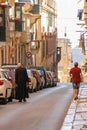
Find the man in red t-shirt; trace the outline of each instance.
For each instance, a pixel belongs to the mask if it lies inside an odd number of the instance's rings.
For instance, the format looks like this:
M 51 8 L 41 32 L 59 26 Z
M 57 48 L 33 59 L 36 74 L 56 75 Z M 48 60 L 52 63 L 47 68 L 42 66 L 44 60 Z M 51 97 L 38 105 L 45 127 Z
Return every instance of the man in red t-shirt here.
M 83 78 L 81 69 L 78 67 L 78 62 L 75 62 L 74 65 L 74 67 L 70 69 L 69 75 L 70 73 L 71 80 L 73 87 L 74 96 L 74 100 L 77 100 L 78 99 L 78 95 L 79 91 L 80 81 L 81 83 Z

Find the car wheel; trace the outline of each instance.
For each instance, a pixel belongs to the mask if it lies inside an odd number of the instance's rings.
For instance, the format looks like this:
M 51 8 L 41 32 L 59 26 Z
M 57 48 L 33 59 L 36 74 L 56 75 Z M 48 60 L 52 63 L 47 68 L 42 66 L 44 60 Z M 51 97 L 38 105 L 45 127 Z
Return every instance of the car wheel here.
M 7 104 L 7 99 L 5 97 L 3 100 L 3 104 Z
M 7 104 L 7 97 L 6 99 L 7 95 L 7 88 L 6 91 L 5 98 L 3 100 L 3 104 Z
M 12 97 L 9 97 L 8 100 L 8 102 L 12 102 Z
M 35 88 L 34 91 L 35 92 L 38 90 Z
M 12 100 L 14 97 L 14 89 L 12 89 L 11 94 L 12 95 L 8 98 L 8 102 L 12 102 Z

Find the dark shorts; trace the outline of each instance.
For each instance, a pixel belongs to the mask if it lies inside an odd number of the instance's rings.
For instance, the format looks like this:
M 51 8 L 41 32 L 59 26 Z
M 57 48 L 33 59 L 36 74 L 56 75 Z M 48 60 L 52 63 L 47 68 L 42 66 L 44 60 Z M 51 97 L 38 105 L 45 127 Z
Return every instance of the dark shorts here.
M 78 83 L 72 83 L 73 87 L 73 89 L 79 89 L 80 85 L 80 83 L 76 82 Z

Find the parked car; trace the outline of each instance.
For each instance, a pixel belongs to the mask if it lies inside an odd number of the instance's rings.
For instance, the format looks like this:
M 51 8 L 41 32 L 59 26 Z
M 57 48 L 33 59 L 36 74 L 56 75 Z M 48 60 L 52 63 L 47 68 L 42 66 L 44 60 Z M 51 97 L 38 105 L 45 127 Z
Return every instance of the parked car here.
M 46 71 L 44 67 L 42 66 L 34 66 L 29 68 L 34 69 L 40 70 L 41 74 L 43 77 L 45 81 L 44 88 L 48 87 L 45 85 L 47 85 L 46 81 L 47 83 L 46 75 Z
M 6 70 L 4 71 L 8 70 L 8 72 L 11 78 L 11 80 L 10 80 L 14 88 L 15 86 L 15 70 L 17 67 L 17 65 L 2 65 L 1 68 L 4 69 Z
M 48 72 L 51 77 L 52 86 L 56 86 L 58 81 L 57 77 L 55 73 L 56 72 L 49 71 Z
M 12 101 L 12 94 L 13 86 L 11 82 L 12 82 L 12 78 L 10 74 L 10 71 L 9 70 L 1 69 L 0 70 L 0 101 L 4 103 L 5 105 L 7 102 L 8 101 Z
M 27 69 L 27 72 L 29 80 L 29 88 L 30 92 L 36 92 L 37 88 L 37 81 L 33 74 L 32 70 L 31 69 Z
M 47 87 L 51 87 L 51 78 L 47 70 L 46 73 L 46 79 L 47 83 L 46 81 L 47 84 L 46 85 Z
M 33 76 L 36 78 L 37 82 L 37 90 L 43 89 L 42 88 L 42 83 L 41 78 L 39 72 L 35 69 L 31 69 L 33 73 Z
M 58 81 L 58 78 L 56 74 L 54 73 L 56 72 L 52 72 L 54 80 L 54 86 L 56 86 Z
M 54 78 L 51 71 L 47 71 L 48 74 L 50 79 L 50 85 L 51 87 L 54 86 Z

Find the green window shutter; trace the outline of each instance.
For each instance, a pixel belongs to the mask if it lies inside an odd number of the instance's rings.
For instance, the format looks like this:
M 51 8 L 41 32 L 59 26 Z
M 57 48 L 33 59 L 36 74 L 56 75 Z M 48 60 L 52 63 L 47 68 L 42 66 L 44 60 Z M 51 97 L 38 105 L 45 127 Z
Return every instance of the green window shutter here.
M 0 41 L 6 41 L 6 31 L 5 18 L 5 6 L 0 6 Z
M 34 8 L 30 11 L 30 13 L 35 14 L 39 14 L 39 6 L 40 5 L 36 4 L 32 7 Z

